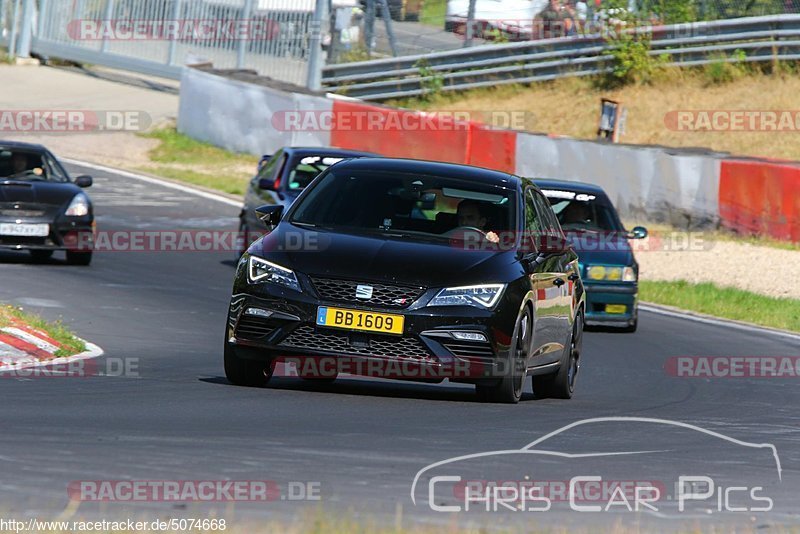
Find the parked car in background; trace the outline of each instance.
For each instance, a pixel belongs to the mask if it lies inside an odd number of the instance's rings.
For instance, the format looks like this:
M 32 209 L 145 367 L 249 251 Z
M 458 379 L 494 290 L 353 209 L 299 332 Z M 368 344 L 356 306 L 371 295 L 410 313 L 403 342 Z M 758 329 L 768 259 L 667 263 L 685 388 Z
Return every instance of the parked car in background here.
M 319 174 L 330 166 L 344 159 L 377 155 L 371 153 L 333 148 L 284 147 L 272 155 L 264 155 L 259 162 L 257 172 L 248 185 L 240 215 L 239 235 L 246 236 L 243 248 L 237 253 L 239 257 L 251 242 L 266 231 L 267 227 L 256 215 L 254 208 L 265 205 L 282 205 L 287 208 L 307 185 Z
M 638 265 L 628 240 L 647 237 L 647 229 L 638 225 L 629 233 L 621 223 L 618 213 L 603 189 L 595 185 L 577 182 L 541 179 L 535 181 L 549 201 L 568 239 L 579 256 L 581 274 L 587 293 L 586 324 L 619 327 L 625 332 L 635 332 L 638 324 Z
M 548 0 L 477 0 L 475 8 L 474 24 L 473 31 L 475 37 L 492 37 L 492 32 L 500 32 L 495 37 L 501 36 L 512 41 L 519 41 L 532 39 L 534 32 L 534 19 L 547 5 Z M 446 10 L 444 31 L 465 34 L 470 0 L 448 0 Z
M 0 141 L 0 248 L 29 251 L 34 260 L 47 260 L 56 251 L 65 250 L 67 262 L 72 264 L 87 265 L 91 262 L 94 225 L 93 203 L 82 189 L 92 185 L 92 177 L 83 175 L 72 179 L 53 154 L 41 145 L 17 142 Z

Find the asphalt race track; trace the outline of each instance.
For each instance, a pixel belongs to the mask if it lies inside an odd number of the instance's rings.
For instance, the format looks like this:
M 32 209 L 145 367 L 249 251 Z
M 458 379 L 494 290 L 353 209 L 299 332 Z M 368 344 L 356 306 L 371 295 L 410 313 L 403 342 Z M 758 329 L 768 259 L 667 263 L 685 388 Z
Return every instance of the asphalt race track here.
M 627 456 L 622 469 L 630 479 L 686 469 L 699 476 L 724 468 L 747 488 L 766 480 L 775 505 L 770 512 L 718 512 L 715 498 L 708 501 L 708 510 L 682 514 L 670 504 L 655 512 L 579 513 L 560 504 L 549 511 L 523 514 L 464 511 L 457 523 L 547 525 L 650 524 L 668 529 L 722 522 L 759 526 L 798 522 L 800 486 L 800 391 L 797 378 L 678 378 L 665 372 L 666 359 L 676 356 L 800 356 L 800 338 L 641 311 L 637 334 L 587 332 L 576 397 L 570 401 L 534 400 L 529 380 L 522 403 L 515 406 L 477 403 L 472 387 L 447 383 L 431 385 L 346 377 L 329 386 L 281 377 L 262 390 L 228 385 L 222 370 L 222 336 L 234 266 L 232 252 L 98 252 L 90 268 L 67 266 L 59 255 L 46 264 L 32 264 L 27 253 L 0 252 L 0 301 L 22 305 L 50 319 L 61 318 L 82 337 L 103 347 L 106 359 L 135 363 L 135 371 L 120 376 L 1 378 L 0 445 L 0 502 L 5 510 L 44 517 L 58 514 L 68 504 L 67 485 L 79 480 L 272 480 L 282 487 L 292 481 L 319 483 L 320 501 L 190 504 L 168 502 L 82 503 L 77 513 L 107 517 L 152 516 L 154 512 L 189 517 L 213 513 L 256 521 L 289 518 L 320 509 L 393 522 L 399 512 L 404 522 L 452 523 L 454 514 L 435 512 L 425 503 L 410 501 L 411 486 L 417 472 L 432 463 L 465 454 L 519 448 L 570 423 L 590 418 L 620 416 L 660 419 L 688 423 L 744 442 L 775 445 L 782 471 L 749 448 L 726 441 L 724 447 L 704 433 L 672 434 L 677 427 L 644 422 L 600 422 L 560 436 L 559 449 L 642 450 L 665 452 Z M 96 184 L 91 189 L 100 230 L 236 230 L 237 207 L 122 176 L 68 165 L 71 174 L 93 174 Z M 466 471 L 487 480 L 502 476 L 472 464 Z M 597 469 L 610 466 L 598 459 Z

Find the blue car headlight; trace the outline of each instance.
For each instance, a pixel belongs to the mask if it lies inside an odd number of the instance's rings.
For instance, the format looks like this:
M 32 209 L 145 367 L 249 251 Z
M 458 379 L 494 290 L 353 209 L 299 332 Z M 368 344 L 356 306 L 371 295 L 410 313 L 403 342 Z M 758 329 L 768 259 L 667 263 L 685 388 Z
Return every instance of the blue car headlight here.
M 586 279 L 593 281 L 612 281 L 633 282 L 637 282 L 637 274 L 632 266 L 617 266 L 591 265 L 586 267 Z
M 491 308 L 498 302 L 506 286 L 505 284 L 486 284 L 482 285 L 468 286 L 446 288 L 441 290 L 426 306 L 472 306 L 486 309 Z
M 255 256 L 250 256 L 247 272 L 248 280 L 251 284 L 255 283 L 268 282 L 287 287 L 296 291 L 301 292 L 301 288 L 295 274 L 292 270 Z

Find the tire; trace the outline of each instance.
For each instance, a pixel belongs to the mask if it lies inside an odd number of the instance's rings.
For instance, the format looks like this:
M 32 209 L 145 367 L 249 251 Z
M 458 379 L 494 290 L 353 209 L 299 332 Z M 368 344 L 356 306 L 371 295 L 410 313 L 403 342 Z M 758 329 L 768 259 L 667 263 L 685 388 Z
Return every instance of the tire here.
M 80 265 L 87 266 L 91 263 L 92 257 L 92 252 L 81 252 L 67 251 L 66 254 L 67 263 L 74 265 Z
M 537 398 L 549 398 L 568 399 L 572 398 L 577 377 L 580 366 L 580 356 L 582 348 L 583 326 L 583 316 L 579 313 L 576 317 L 569 345 L 565 349 L 559 370 L 555 373 L 533 376 L 533 385 L 534 393 Z
M 476 394 L 481 401 L 486 402 L 516 404 L 520 400 L 527 375 L 526 362 L 532 337 L 531 316 L 530 309 L 526 306 L 524 313 L 520 316 L 516 323 L 509 356 L 509 368 L 500 381 L 494 385 L 476 385 Z
M 224 347 L 224 367 L 226 378 L 233 384 L 238 386 L 253 387 L 261 387 L 265 386 L 271 377 L 272 372 L 270 362 L 240 358 L 236 353 L 236 349 L 225 340 Z
M 632 333 L 636 332 L 638 325 L 638 318 L 634 319 L 633 323 L 619 330 L 622 332 L 625 333 Z
M 53 250 L 30 250 L 31 258 L 36 262 L 42 262 L 47 260 L 51 258 L 53 254 Z

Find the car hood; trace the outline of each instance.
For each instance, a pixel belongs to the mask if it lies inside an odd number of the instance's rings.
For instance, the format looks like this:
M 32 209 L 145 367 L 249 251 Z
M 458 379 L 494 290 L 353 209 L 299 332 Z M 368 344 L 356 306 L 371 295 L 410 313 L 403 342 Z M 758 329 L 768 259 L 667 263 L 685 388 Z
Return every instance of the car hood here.
M 600 234 L 576 232 L 569 232 L 566 237 L 578 255 L 580 263 L 587 265 L 595 264 L 614 265 L 634 265 L 633 253 L 627 238 L 618 234 Z
M 11 180 L 0 178 L 0 203 L 16 203 L 35 204 L 53 206 L 61 206 L 67 204 L 81 189 L 72 183 L 60 182 Z
M 502 283 L 511 281 L 499 279 L 500 273 L 508 272 L 507 266 L 515 262 L 515 251 L 468 250 L 461 244 L 442 242 L 423 242 L 400 238 L 348 234 L 297 227 L 288 223 L 281 223 L 275 230 L 251 246 L 250 253 L 307 275 L 432 287 L 441 287 L 493 282 Z

